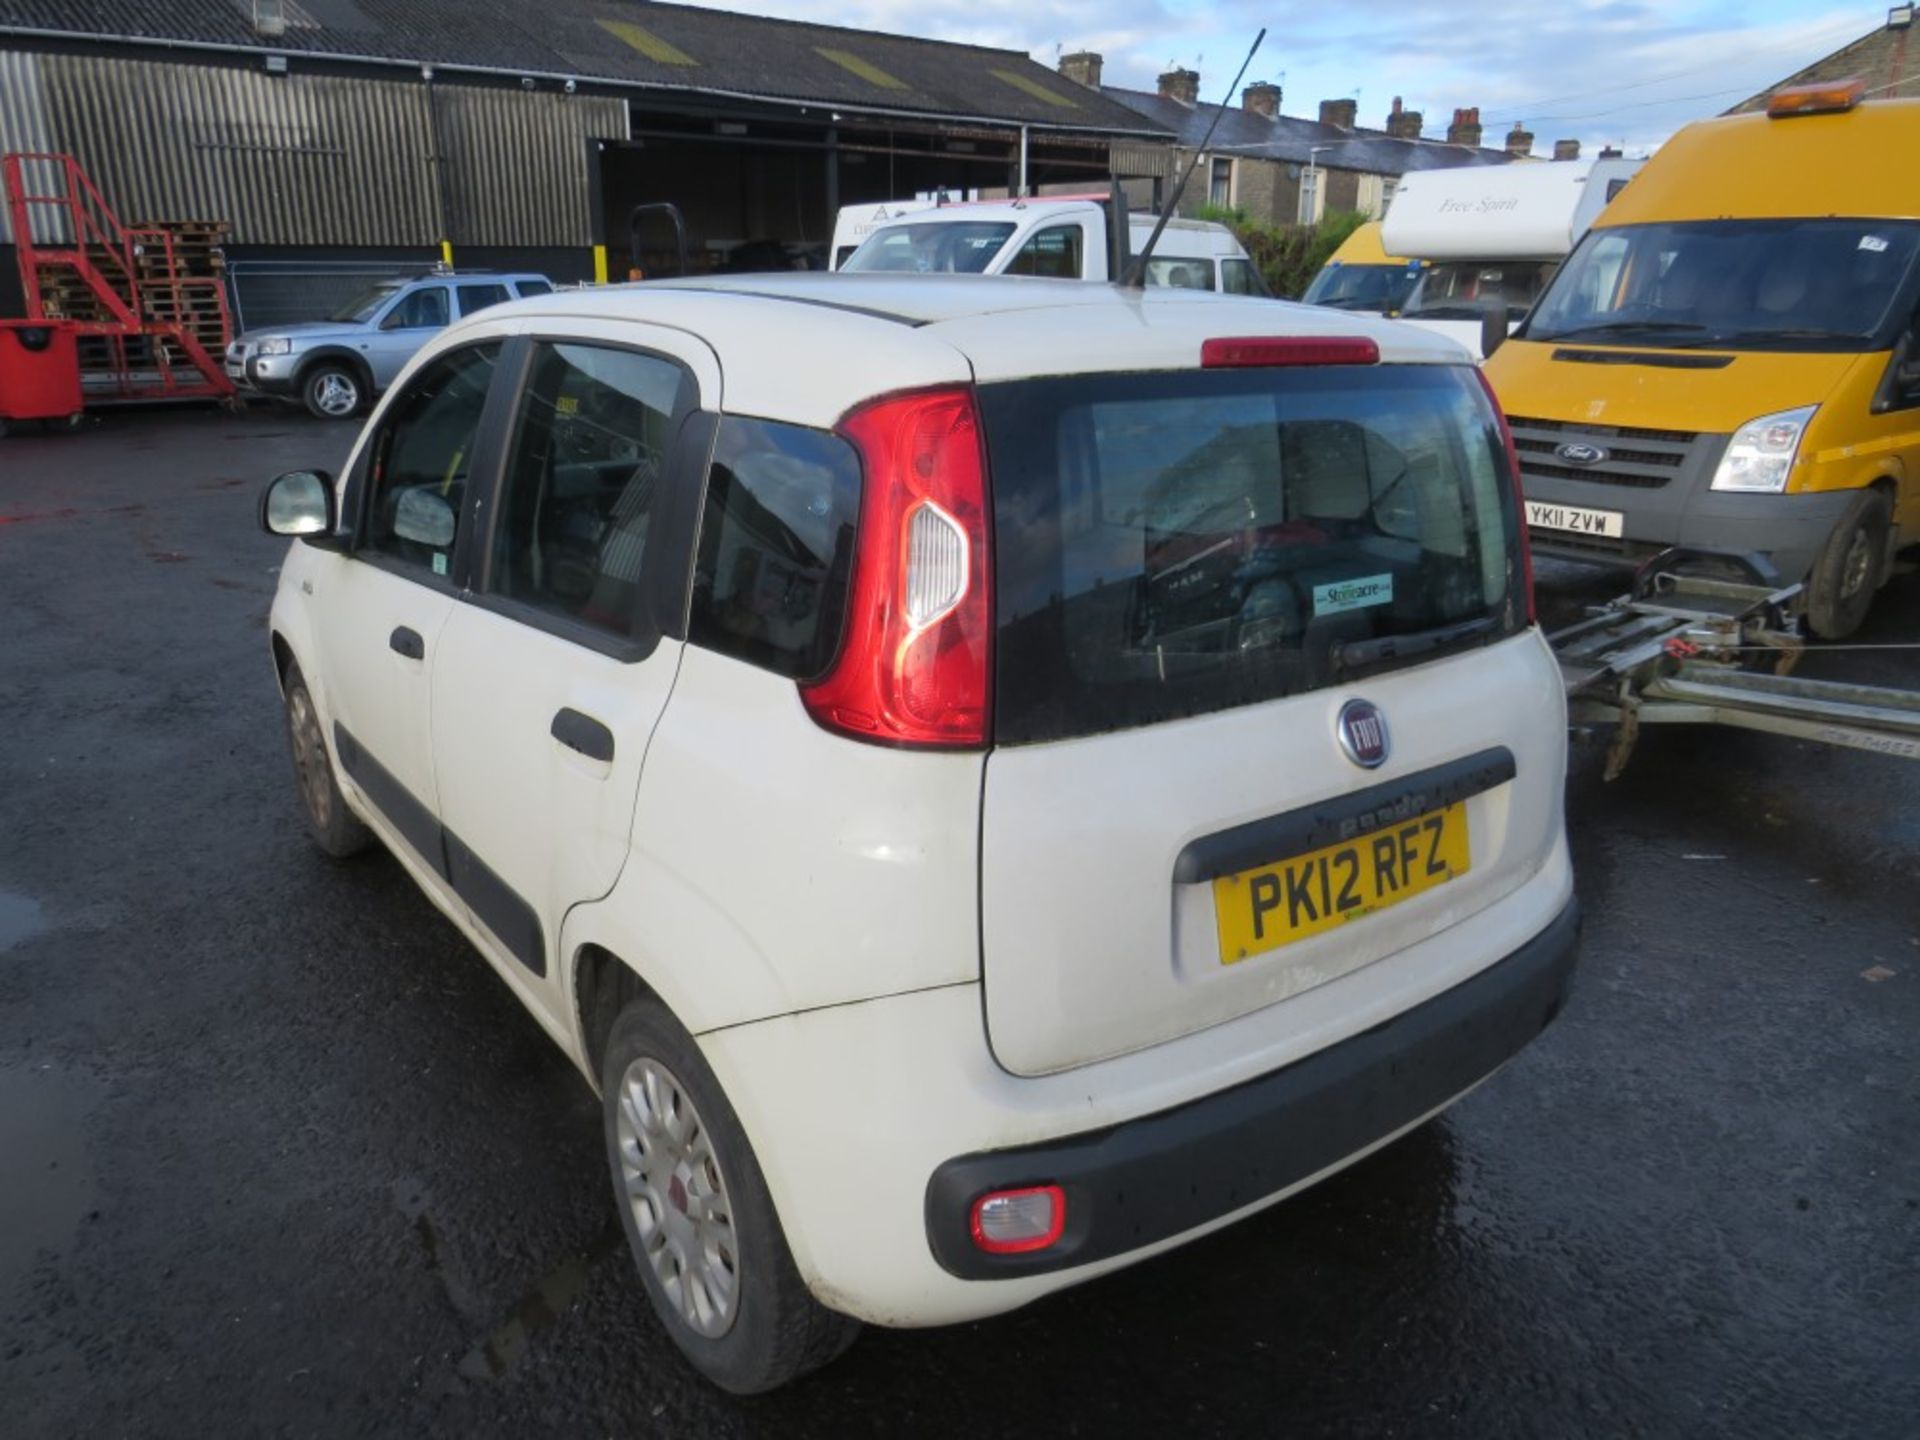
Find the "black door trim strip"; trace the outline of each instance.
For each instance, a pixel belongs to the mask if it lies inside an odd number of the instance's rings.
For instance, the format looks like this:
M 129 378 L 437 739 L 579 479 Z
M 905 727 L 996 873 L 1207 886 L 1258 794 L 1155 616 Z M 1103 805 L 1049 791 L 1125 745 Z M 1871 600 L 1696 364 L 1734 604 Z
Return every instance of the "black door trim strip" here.
M 546 966 L 543 931 L 536 911 L 451 832 L 442 830 L 452 885 L 480 921 L 505 945 L 514 958 L 535 975 L 545 976 Z
M 1409 820 L 1509 782 L 1518 774 L 1514 755 L 1502 745 L 1355 792 L 1188 841 L 1175 860 L 1174 879 L 1179 884 L 1199 883 L 1280 861 Z
M 423 860 L 454 889 L 480 922 L 533 974 L 543 977 L 547 971 L 543 928 L 536 910 L 493 871 L 465 843 L 445 828 L 403 783 L 376 760 L 338 720 L 333 726 L 335 747 L 344 770 Z
M 444 879 L 449 878 L 441 837 L 442 827 L 429 809 L 415 797 L 400 780 L 373 758 L 346 728 L 336 720 L 334 727 L 335 749 L 348 776 L 386 816 L 410 847 Z

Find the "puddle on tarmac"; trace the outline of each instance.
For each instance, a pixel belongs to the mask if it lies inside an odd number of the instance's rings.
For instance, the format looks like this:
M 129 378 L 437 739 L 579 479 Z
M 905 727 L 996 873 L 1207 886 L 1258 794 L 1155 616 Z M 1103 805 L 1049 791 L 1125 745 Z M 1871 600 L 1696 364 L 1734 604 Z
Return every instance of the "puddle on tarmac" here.
M 62 1253 L 97 1205 L 95 1177 L 87 1157 L 85 1121 L 97 1102 L 100 1086 L 94 1081 L 44 1064 L 0 1068 L 0 1295 L 23 1280 L 45 1253 Z
M 0 889 L 0 953 L 4 953 L 16 945 L 41 933 L 48 928 L 39 903 L 29 897 Z

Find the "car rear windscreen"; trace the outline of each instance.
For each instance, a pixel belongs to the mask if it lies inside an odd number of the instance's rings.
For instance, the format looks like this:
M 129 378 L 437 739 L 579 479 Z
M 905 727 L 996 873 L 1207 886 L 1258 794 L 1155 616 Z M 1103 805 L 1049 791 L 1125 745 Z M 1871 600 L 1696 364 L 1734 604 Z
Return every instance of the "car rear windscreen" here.
M 1146 725 L 1285 696 L 1476 644 L 1524 625 L 1526 607 L 1514 494 L 1496 416 L 1470 367 L 1425 365 L 1223 370 L 1067 377 L 980 387 L 991 470 L 997 610 L 995 733 L 1000 744 L 1055 740 Z

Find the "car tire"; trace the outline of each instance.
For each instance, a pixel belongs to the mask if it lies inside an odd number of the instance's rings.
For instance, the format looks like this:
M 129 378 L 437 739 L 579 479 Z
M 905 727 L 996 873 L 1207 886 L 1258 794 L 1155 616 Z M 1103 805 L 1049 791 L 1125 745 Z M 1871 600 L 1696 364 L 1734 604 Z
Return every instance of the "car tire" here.
M 310 415 L 322 420 L 348 420 L 358 414 L 366 400 L 366 387 L 361 376 L 354 367 L 340 362 L 322 361 L 302 373 L 300 396 Z
M 315 706 L 297 665 L 289 665 L 284 684 L 286 719 L 295 772 L 310 833 L 316 845 L 331 858 L 347 859 L 367 849 L 375 837 L 348 808 L 337 784 Z
M 1814 634 L 1824 640 L 1840 640 L 1854 633 L 1863 622 L 1885 574 L 1892 519 L 1890 502 L 1882 491 L 1870 489 L 1859 493 L 1829 536 L 1815 560 L 1808 577 L 1807 619 Z
M 740 1396 L 771 1390 L 832 1361 L 855 1340 L 860 1324 L 819 1304 L 798 1274 L 756 1157 L 729 1102 L 693 1040 L 659 1001 L 644 997 L 625 1007 L 612 1026 L 602 1066 L 603 1130 L 617 1207 L 649 1300 L 665 1329 L 694 1367 L 720 1388 Z

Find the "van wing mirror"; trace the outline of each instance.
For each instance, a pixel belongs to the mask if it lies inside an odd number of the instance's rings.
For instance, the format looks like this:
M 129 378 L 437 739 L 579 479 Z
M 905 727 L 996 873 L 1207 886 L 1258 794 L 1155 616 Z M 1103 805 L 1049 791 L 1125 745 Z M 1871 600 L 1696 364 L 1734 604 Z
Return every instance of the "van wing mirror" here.
M 1508 338 L 1511 320 L 1511 308 L 1503 302 L 1490 302 L 1482 309 L 1480 344 L 1482 359 L 1490 358 Z
M 1903 335 L 1894 349 L 1883 377 L 1870 405 L 1871 413 L 1875 414 L 1920 407 L 1920 324 Z

